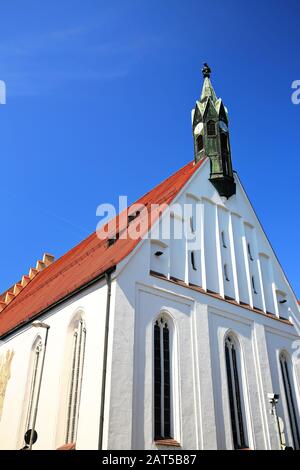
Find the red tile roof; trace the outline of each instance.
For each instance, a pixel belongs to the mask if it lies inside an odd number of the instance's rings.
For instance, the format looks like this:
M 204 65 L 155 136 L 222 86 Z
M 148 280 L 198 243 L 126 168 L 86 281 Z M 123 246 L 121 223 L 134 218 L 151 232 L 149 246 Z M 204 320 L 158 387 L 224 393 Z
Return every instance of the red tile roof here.
M 33 280 L 19 293 L 17 297 L 8 304 L 0 314 L 0 336 L 2 336 L 41 313 L 47 308 L 66 297 L 118 264 L 133 250 L 140 240 L 128 237 L 124 239 L 120 238 L 109 247 L 107 240 L 111 235 L 104 240 L 100 240 L 95 232 L 45 269 L 37 274 Z M 201 165 L 205 158 L 195 165 L 192 161 L 172 175 L 141 198 L 135 204 L 144 204 L 148 210 L 142 211 L 140 215 L 132 224 L 145 222 L 144 231 L 148 231 L 160 215 L 158 209 L 153 217 L 149 218 L 150 205 L 155 204 L 169 204 Z M 116 217 L 117 228 L 120 222 L 120 216 Z

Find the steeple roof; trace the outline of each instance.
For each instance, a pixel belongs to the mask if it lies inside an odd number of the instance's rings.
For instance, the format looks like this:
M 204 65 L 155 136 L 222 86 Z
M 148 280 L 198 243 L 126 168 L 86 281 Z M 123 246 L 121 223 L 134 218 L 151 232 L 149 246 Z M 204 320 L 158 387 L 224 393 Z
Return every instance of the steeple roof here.
M 212 84 L 210 80 L 211 70 L 207 63 L 206 64 L 205 62 L 203 67 L 202 72 L 204 79 L 200 101 L 203 103 L 204 102 L 210 97 L 214 104 L 217 100 L 217 97 L 213 88 Z
M 213 102 L 214 104 L 217 100 L 217 97 L 214 90 L 211 82 L 209 77 L 205 77 L 204 80 L 200 101 L 203 102 L 210 98 Z
M 211 70 L 206 62 L 202 70 L 204 80 L 200 100 L 196 102 L 195 108 L 192 112 L 192 124 L 194 143 L 194 153 L 195 163 L 205 156 L 209 157 L 211 165 L 211 171 L 209 180 L 216 188 L 220 196 L 230 197 L 235 194 L 236 188 L 233 175 L 229 137 L 228 122 L 227 112 L 222 102 L 221 98 L 217 98 L 210 79 Z
M 206 110 L 211 104 L 215 110 L 217 115 L 219 114 L 222 101 L 222 99 L 217 97 L 210 79 L 211 70 L 205 62 L 202 72 L 204 79 L 200 99 L 196 102 L 196 106 L 198 107 L 200 112 L 203 117 Z

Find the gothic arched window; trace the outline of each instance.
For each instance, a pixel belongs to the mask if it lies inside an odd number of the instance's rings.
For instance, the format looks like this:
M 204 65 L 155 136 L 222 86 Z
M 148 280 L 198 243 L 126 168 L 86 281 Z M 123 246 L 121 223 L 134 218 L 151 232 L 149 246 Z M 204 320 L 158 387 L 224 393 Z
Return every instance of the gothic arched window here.
M 280 355 L 280 364 L 285 395 L 285 400 L 287 408 L 289 420 L 290 428 L 292 436 L 293 441 L 293 445 L 295 449 L 300 449 L 300 434 L 298 424 L 299 416 L 297 412 L 297 408 L 294 399 L 294 385 L 291 377 L 287 355 L 283 351 Z
M 166 439 L 171 437 L 171 375 L 170 352 L 170 331 L 168 322 L 168 318 L 164 315 L 160 315 L 154 325 L 154 440 Z
M 199 151 L 203 150 L 204 146 L 203 139 L 203 135 L 201 134 L 199 134 L 196 139 L 197 148 L 197 152 L 201 152 Z
M 213 120 L 209 120 L 207 123 L 207 135 L 210 136 L 215 136 L 216 134 L 216 125 L 214 121 Z
M 75 442 L 76 438 L 78 422 L 79 411 L 81 391 L 83 372 L 85 351 L 86 335 L 86 328 L 83 320 L 79 319 L 74 325 L 72 341 L 72 354 L 70 376 L 70 380 L 68 394 L 67 424 L 66 429 L 66 443 L 71 443 Z
M 25 432 L 33 428 L 34 422 L 34 416 L 36 412 L 38 386 L 40 378 L 41 371 L 42 353 L 43 347 L 42 342 L 40 337 L 38 337 L 35 342 L 32 349 L 32 353 L 31 364 L 29 373 L 30 381 L 30 385 L 28 401 L 27 412 L 25 426 Z
M 221 149 L 222 153 L 226 155 L 228 152 L 228 135 L 226 133 L 222 132 L 220 133 Z
M 245 434 L 243 412 L 243 408 L 239 374 L 238 357 L 237 358 L 238 352 L 235 342 L 229 334 L 225 340 L 225 354 L 227 378 L 229 402 L 232 433 L 234 448 L 238 449 L 247 447 Z

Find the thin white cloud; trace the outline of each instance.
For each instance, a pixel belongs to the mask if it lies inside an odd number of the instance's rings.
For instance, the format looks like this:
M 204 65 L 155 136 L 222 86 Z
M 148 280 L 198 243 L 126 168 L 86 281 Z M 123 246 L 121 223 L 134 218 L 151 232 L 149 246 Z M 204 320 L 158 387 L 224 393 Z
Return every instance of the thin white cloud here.
M 142 35 L 135 38 L 123 40 L 108 41 L 103 35 L 99 24 L 96 26 L 77 26 L 35 35 L 0 42 L 0 78 L 6 81 L 8 96 L 36 95 L 58 87 L 71 80 L 116 80 L 126 77 L 134 65 L 150 52 L 160 47 L 162 42 L 156 37 Z

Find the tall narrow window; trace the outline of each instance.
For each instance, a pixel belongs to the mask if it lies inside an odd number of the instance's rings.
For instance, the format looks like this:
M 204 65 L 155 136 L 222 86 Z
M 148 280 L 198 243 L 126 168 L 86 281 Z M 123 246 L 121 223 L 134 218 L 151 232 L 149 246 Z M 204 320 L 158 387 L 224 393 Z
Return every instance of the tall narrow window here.
M 228 270 L 228 268 L 227 264 L 224 264 L 224 273 L 226 281 L 230 281 Z
M 195 231 L 194 221 L 194 217 L 192 215 L 190 218 L 190 228 L 192 233 L 196 232 Z
M 216 129 L 215 122 L 213 120 L 209 120 L 207 123 L 207 135 L 210 136 L 215 136 L 216 134 Z
M 27 412 L 25 427 L 25 432 L 32 428 L 34 419 L 34 412 L 36 407 L 37 401 L 37 392 L 40 375 L 41 369 L 41 364 L 42 356 L 41 358 L 42 348 L 42 342 L 39 338 L 35 344 L 34 348 L 32 352 L 33 354 L 33 358 L 30 375 L 31 379 L 30 380 L 30 387 Z
M 278 290 L 276 290 L 276 294 L 278 310 L 279 316 L 282 318 L 288 318 L 289 314 L 288 310 L 289 308 L 288 299 L 286 293 L 282 291 Z
M 251 246 L 249 242 L 248 241 L 247 246 L 249 258 L 252 262 L 254 259 L 252 255 Z
M 225 343 L 225 353 L 227 377 L 230 410 L 231 424 L 234 448 L 238 449 L 246 447 L 246 442 L 243 419 L 241 392 L 239 380 L 239 375 L 237 359 L 237 352 L 235 344 L 233 340 L 230 336 L 227 336 Z
M 258 293 L 256 287 L 255 278 L 253 274 L 251 277 L 252 289 L 253 287 L 253 293 L 256 294 Z
M 222 164 L 223 170 L 227 175 L 229 171 L 228 155 L 229 153 L 228 142 L 228 135 L 222 132 L 220 134 L 221 151 L 222 159 Z
M 224 231 L 221 231 L 221 236 L 222 246 L 225 248 L 227 248 L 226 242 L 225 233 Z
M 170 334 L 168 322 L 164 316 L 160 316 L 155 323 L 154 328 L 154 440 L 167 439 L 171 437 L 171 382 L 170 359 Z
M 280 364 L 285 394 L 285 398 L 288 412 L 289 420 L 290 427 L 292 436 L 294 449 L 300 449 L 300 434 L 299 430 L 298 423 L 299 418 L 294 400 L 293 382 L 291 379 L 289 370 L 287 357 L 284 353 L 280 353 Z
M 197 270 L 195 258 L 195 252 L 193 251 L 191 251 L 191 262 L 193 270 Z
M 200 152 L 204 147 L 203 138 L 202 134 L 199 134 L 196 139 L 197 148 L 197 152 Z
M 75 326 L 73 334 L 73 349 L 71 366 L 70 377 L 70 381 L 68 397 L 67 423 L 66 432 L 66 443 L 71 443 L 75 442 L 76 438 L 78 422 L 79 411 L 81 391 L 84 362 L 86 335 L 86 329 L 83 321 L 81 318 Z
M 228 137 L 226 133 L 221 132 L 220 136 L 221 142 L 221 149 L 222 153 L 226 155 L 228 152 Z

